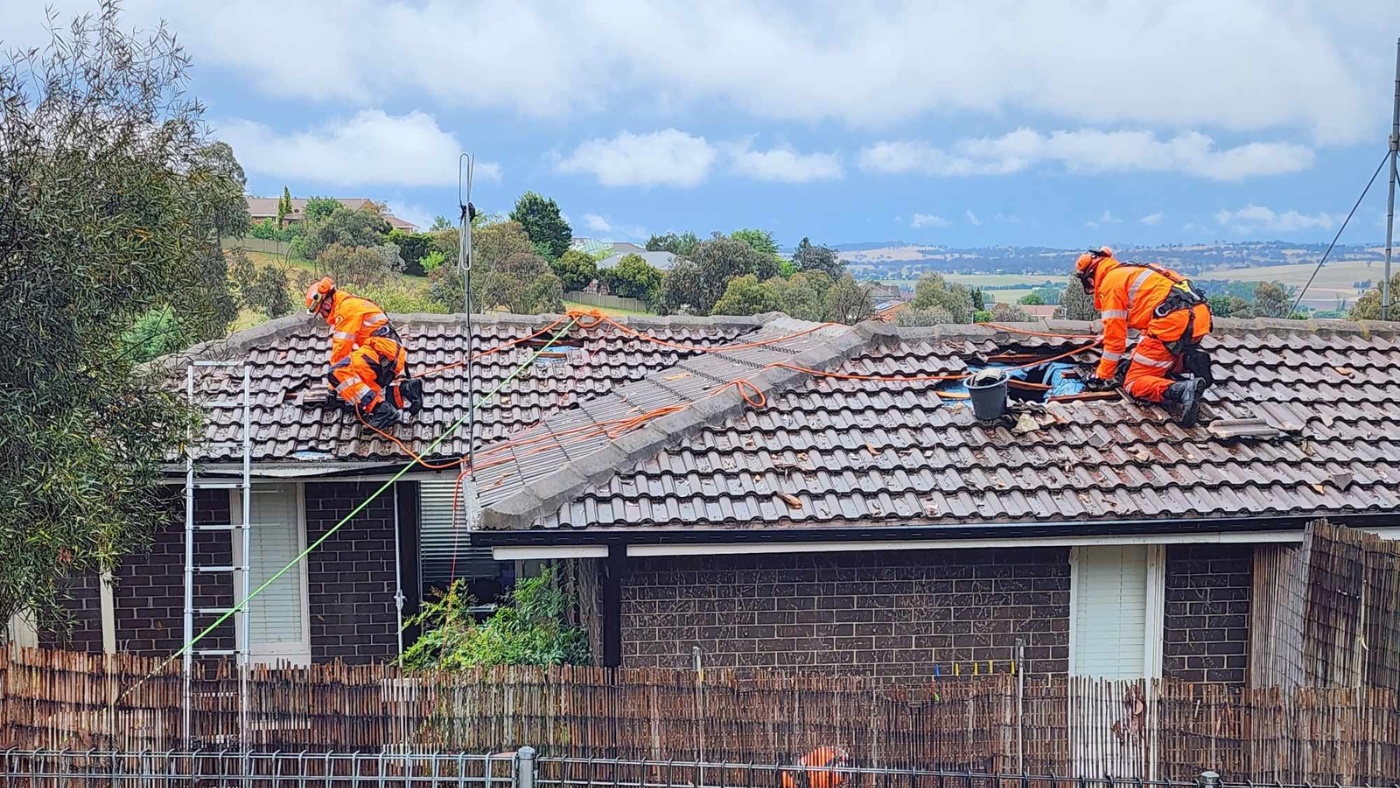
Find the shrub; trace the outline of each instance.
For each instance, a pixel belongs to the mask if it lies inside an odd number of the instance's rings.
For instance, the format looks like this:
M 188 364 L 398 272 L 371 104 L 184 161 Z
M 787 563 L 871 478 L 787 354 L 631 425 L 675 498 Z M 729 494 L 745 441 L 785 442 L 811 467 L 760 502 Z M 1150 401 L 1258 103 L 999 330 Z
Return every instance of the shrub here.
M 538 666 L 586 664 L 590 658 L 586 631 L 568 623 L 567 618 L 572 601 L 560 586 L 553 568 L 546 568 L 539 576 L 520 580 L 504 604 L 484 623 L 476 623 L 467 609 L 473 603 L 461 580 L 455 581 L 449 591 L 423 603 L 419 613 L 405 623 L 409 626 L 421 626 L 423 635 L 403 654 L 402 662 L 405 667 L 461 669 L 502 665 L 523 665 Z

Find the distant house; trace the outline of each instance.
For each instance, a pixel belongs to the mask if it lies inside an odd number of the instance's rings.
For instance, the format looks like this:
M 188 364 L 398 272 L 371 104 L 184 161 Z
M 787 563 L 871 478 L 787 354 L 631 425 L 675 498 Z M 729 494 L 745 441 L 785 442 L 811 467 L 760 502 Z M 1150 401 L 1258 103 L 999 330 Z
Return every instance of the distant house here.
M 584 237 L 575 237 L 571 239 L 570 249 L 584 252 L 592 255 L 603 254 L 608 257 L 620 257 L 631 253 L 642 254 L 648 253 L 644 246 L 626 242 L 613 242 Z
M 635 254 L 643 258 L 649 265 L 662 271 L 670 270 L 677 256 L 672 253 L 665 251 L 650 252 L 643 250 L 640 251 L 627 251 L 617 252 L 599 262 L 597 267 L 601 270 L 612 268 L 620 262 L 622 258 L 631 254 Z M 614 246 L 634 246 L 629 244 L 620 244 Z
M 1037 319 L 1046 319 L 1053 318 L 1056 311 L 1059 307 L 1055 305 L 1014 305 L 1024 312 L 1030 317 Z
M 876 281 L 864 283 L 864 286 L 872 301 L 878 303 L 888 301 L 903 301 L 904 297 L 900 289 L 897 285 L 889 285 Z
M 249 213 L 253 223 L 260 223 L 265 220 L 278 221 L 278 206 L 280 198 L 249 197 L 247 200 Z M 281 218 L 281 227 L 302 222 L 305 217 L 304 211 L 308 198 L 292 198 L 292 212 Z M 379 205 L 366 198 L 333 198 L 350 210 L 359 210 Z M 382 214 L 393 228 L 409 232 L 416 232 L 417 225 L 386 212 Z

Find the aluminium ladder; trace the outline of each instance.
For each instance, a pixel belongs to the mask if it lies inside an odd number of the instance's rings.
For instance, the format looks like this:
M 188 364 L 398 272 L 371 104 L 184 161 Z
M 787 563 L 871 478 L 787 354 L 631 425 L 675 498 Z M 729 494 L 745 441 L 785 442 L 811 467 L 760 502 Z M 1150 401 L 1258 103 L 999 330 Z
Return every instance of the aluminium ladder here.
M 236 440 L 209 442 L 189 431 L 184 449 L 186 468 L 185 499 L 185 559 L 184 566 L 182 735 L 186 746 L 202 746 L 207 742 L 195 742 L 194 714 L 197 697 L 193 678 L 196 660 L 235 658 L 239 679 L 237 743 L 241 749 L 247 742 L 249 707 L 248 681 L 249 653 L 249 617 L 245 610 L 240 614 L 232 614 L 239 603 L 248 598 L 250 590 L 251 522 L 251 405 L 251 372 L 246 362 L 239 360 L 229 361 L 195 360 L 187 368 L 186 391 L 189 404 L 203 412 L 214 407 L 241 410 L 240 434 Z M 195 509 L 196 491 L 205 489 L 239 490 L 242 516 L 235 523 L 197 523 Z M 241 478 L 202 476 L 196 460 L 196 452 L 233 448 L 241 452 Z M 236 399 L 201 400 L 196 372 L 218 367 L 230 372 L 229 381 L 237 380 L 241 372 L 241 391 Z M 209 575 L 228 578 L 230 596 L 235 607 L 196 607 L 196 578 Z M 230 534 L 230 562 L 226 564 L 200 563 L 209 559 L 195 550 L 196 533 L 221 532 Z M 191 641 L 220 617 L 231 613 L 235 631 L 233 648 L 211 648 Z M 220 386 L 216 396 L 228 396 L 227 387 Z M 241 549 L 233 550 L 235 539 Z

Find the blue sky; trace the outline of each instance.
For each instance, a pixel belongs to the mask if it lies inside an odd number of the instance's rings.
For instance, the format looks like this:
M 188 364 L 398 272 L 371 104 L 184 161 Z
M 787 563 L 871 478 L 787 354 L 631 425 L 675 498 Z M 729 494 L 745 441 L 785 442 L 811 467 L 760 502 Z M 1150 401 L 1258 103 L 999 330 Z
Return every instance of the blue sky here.
M 127 24 L 144 28 L 166 19 L 194 60 L 193 92 L 205 102 L 216 134 L 233 145 L 255 194 L 363 196 L 388 202 L 397 214 L 418 222 L 456 211 L 456 153 L 467 150 L 478 156 L 477 206 L 502 211 L 527 188 L 556 198 L 579 235 L 630 241 L 654 232 L 768 227 L 787 246 L 805 235 L 824 243 L 895 240 L 956 246 L 1190 242 L 1223 239 L 1329 240 L 1386 149 L 1400 12 L 1395 1 L 1183 0 L 939 1 L 860 3 L 841 2 L 500 2 L 328 0 L 213 2 L 126 0 Z M 13 47 L 42 43 L 44 2 L 5 0 L 0 39 Z M 1375 243 L 1383 237 L 1384 178 L 1365 202 L 1344 240 Z M 51 2 L 61 17 L 93 9 L 92 1 Z

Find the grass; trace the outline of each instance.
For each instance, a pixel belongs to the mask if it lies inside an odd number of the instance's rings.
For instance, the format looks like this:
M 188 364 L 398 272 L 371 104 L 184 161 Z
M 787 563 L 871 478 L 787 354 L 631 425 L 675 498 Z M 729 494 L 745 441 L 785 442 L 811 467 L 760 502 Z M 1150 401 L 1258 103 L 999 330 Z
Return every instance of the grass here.
M 1063 284 L 1067 281 L 1068 273 L 1063 276 L 1057 276 L 1045 274 L 1025 275 L 1003 274 L 943 274 L 945 280 L 962 284 L 972 287 L 986 287 L 1020 285 L 1026 286 L 1025 293 L 1048 282 Z M 917 280 L 881 279 L 881 283 L 894 285 L 911 290 L 915 287 Z
M 1304 303 L 1311 306 L 1326 309 L 1332 309 L 1339 297 L 1353 302 L 1365 291 L 1359 291 L 1353 286 L 1353 282 L 1370 279 L 1374 285 L 1379 285 L 1383 277 L 1383 265 L 1374 261 L 1369 265 L 1364 261 L 1340 261 L 1327 263 L 1319 272 L 1307 292 Z M 1300 288 L 1307 284 L 1308 279 L 1313 273 L 1316 263 L 1217 270 L 1196 277 L 1201 281 L 1218 280 L 1229 280 L 1253 282 L 1266 281 L 1278 281 L 1290 286 Z
M 243 330 L 254 327 L 270 320 L 264 313 L 259 310 L 243 307 L 240 311 L 238 316 L 229 331 L 234 332 Z
M 566 309 L 586 310 L 596 310 L 604 314 L 615 316 L 650 316 L 654 314 L 650 312 L 608 307 L 597 307 L 590 305 L 577 302 L 568 301 L 564 301 L 564 305 Z

